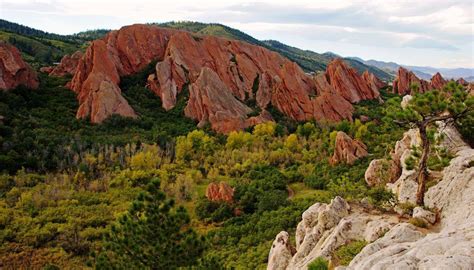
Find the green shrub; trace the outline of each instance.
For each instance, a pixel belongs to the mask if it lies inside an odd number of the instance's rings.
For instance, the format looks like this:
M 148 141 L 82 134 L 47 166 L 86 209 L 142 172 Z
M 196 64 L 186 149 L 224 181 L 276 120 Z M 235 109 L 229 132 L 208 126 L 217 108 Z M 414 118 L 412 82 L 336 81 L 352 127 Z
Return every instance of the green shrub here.
M 395 201 L 395 195 L 384 187 L 375 187 L 368 190 L 368 196 L 371 203 L 377 206 L 382 206 L 385 204 Z
M 305 177 L 304 182 L 306 185 L 310 187 L 315 189 L 324 190 L 327 188 L 328 182 L 325 178 L 318 176 L 320 175 L 312 174 L 308 175 L 310 176 Z
M 308 265 L 308 270 L 329 270 L 328 261 L 321 257 L 318 257 Z
M 403 210 L 404 213 L 410 215 L 410 217 L 413 213 L 413 209 L 417 206 L 416 205 L 410 202 L 405 202 L 403 203 L 399 203 L 398 206 L 399 207 Z
M 427 222 L 423 219 L 419 218 L 410 218 L 408 222 L 413 225 L 417 227 L 423 228 L 427 228 L 428 226 Z
M 338 248 L 335 252 L 335 258 L 337 262 L 338 260 L 339 265 L 348 265 L 357 254 L 367 245 L 367 241 L 354 241 L 347 244 Z

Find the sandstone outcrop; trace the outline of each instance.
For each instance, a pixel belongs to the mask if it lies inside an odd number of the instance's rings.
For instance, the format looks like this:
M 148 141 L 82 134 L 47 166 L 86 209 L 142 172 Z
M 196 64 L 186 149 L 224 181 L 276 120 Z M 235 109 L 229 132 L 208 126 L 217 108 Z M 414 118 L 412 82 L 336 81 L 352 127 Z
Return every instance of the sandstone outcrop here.
M 462 85 L 465 86 L 469 84 L 465 79 L 461 77 L 462 78 L 457 79 L 456 81 L 457 83 Z
M 393 82 L 393 92 L 400 95 L 412 94 L 411 85 L 418 85 L 419 89 L 421 93 L 431 90 L 431 86 L 429 82 L 418 78 L 413 72 L 406 69 L 401 66 L 398 71 L 396 79 Z
M 39 86 L 39 83 L 36 72 L 26 63 L 24 62 L 18 49 L 11 45 L 5 42 L 0 41 L 0 90 L 6 90 L 13 89 L 21 85 L 22 85 L 28 88 L 35 89 Z
M 269 254 L 269 262 L 267 269 L 271 270 L 276 269 L 307 269 L 308 264 L 318 257 L 331 258 L 333 251 L 351 241 L 357 241 L 362 240 L 370 242 L 377 239 L 398 222 L 397 218 L 393 216 L 379 216 L 364 212 L 360 209 L 350 207 L 348 203 L 343 199 L 339 197 L 335 197 L 330 204 L 321 203 L 317 203 L 313 205 L 304 212 L 302 216 L 302 221 L 298 224 L 295 237 L 296 241 L 296 253 L 292 250 L 292 246 L 288 241 L 287 232 L 280 232 L 274 242 Z
M 51 76 L 55 76 L 60 77 L 68 75 L 72 75 L 75 73 L 79 60 L 83 57 L 83 53 L 79 51 L 78 51 L 70 55 L 65 55 L 57 66 L 53 67 L 51 71 L 47 73 Z
M 147 81 L 149 89 L 161 98 L 163 108 L 169 110 L 175 106 L 177 97 L 184 89 L 189 89 L 192 99 L 186 108 L 186 115 L 202 123 L 209 122 L 215 131 L 224 132 L 244 128 L 255 123 L 271 120 L 271 116 L 265 111 L 270 105 L 292 119 L 300 121 L 313 119 L 330 121 L 351 120 L 353 108 L 350 102 L 357 102 L 363 99 L 377 98 L 379 93 L 372 88 L 353 70 L 349 68 L 340 60 L 333 61 L 328 70 L 324 80 L 318 81 L 303 72 L 299 66 L 275 52 L 243 42 L 210 36 L 197 36 L 187 32 L 148 25 L 132 25 L 111 32 L 102 39 L 93 41 L 79 62 L 70 86 L 78 95 L 80 107 L 77 113 L 78 118 L 90 117 L 92 122 L 99 123 L 112 114 L 135 117 L 135 112 L 121 95 L 121 91 L 119 87 L 120 77 L 136 73 L 156 60 L 155 71 L 149 75 Z M 201 107 L 209 101 L 210 96 L 196 96 L 202 94 L 223 95 L 211 98 L 219 104 L 210 104 L 211 107 Z M 249 113 L 256 110 L 263 112 L 260 116 L 250 118 Z M 212 83 L 212 87 L 203 86 L 203 81 Z
M 387 85 L 386 83 L 382 81 L 377 77 L 373 74 L 366 70 L 362 75 L 362 77 L 363 79 L 372 91 L 374 93 L 378 93 L 376 98 L 380 99 L 378 100 L 381 101 L 382 101 L 379 91 L 380 89 L 386 87 Z
M 330 164 L 334 165 L 339 163 L 352 164 L 357 160 L 368 155 L 367 149 L 366 145 L 359 141 L 351 138 L 345 133 L 341 131 L 338 131 L 336 137 L 333 157 L 330 158 Z
M 430 84 L 431 84 L 431 88 L 436 89 L 442 89 L 445 85 L 447 82 L 441 75 L 438 71 L 431 79 Z
M 291 244 L 286 236 L 283 246 L 274 245 L 269 254 L 269 260 L 275 262 L 266 269 L 307 269 L 308 264 L 318 257 L 323 257 L 331 261 L 334 252 L 339 247 L 355 240 L 364 240 L 369 243 L 353 259 L 348 266 L 337 266 L 336 270 L 383 269 L 473 269 L 474 263 L 474 186 L 474 150 L 462 142 L 456 130 L 449 126 L 441 126 L 439 130 L 445 134 L 443 144 L 456 155 L 443 171 L 441 180 L 435 185 L 429 188 L 425 195 L 425 205 L 434 211 L 429 211 L 417 206 L 413 212 L 413 217 L 421 218 L 432 224 L 439 220 L 439 226 L 420 229 L 389 214 L 362 211 L 355 205 L 349 205 L 342 199 L 337 197 L 328 204 L 316 203 L 305 211 L 296 231 L 296 251 L 289 261 Z M 409 148 L 419 140 L 415 130 L 409 130 L 397 144 L 393 155 L 400 157 L 406 154 Z M 283 231 L 279 236 L 286 235 Z M 434 212 L 439 213 L 437 218 Z M 277 258 L 280 254 L 285 255 Z
M 350 102 L 352 103 L 356 103 L 362 100 L 372 99 L 376 99 L 380 96 L 379 89 L 381 88 L 376 85 L 372 85 L 362 77 L 358 75 L 356 70 L 347 66 L 341 58 L 336 58 L 328 64 L 326 72 L 326 76 L 328 81 L 339 95 L 340 95 Z
M 223 201 L 229 203 L 233 203 L 234 189 L 224 182 L 216 183 L 212 182 L 208 186 L 205 194 L 209 201 Z
M 441 211 L 441 228 L 439 232 L 430 233 L 425 236 L 412 225 L 405 223 L 400 224 L 391 229 L 385 236 L 366 246 L 352 261 L 347 269 L 461 269 L 459 270 L 470 269 L 474 266 L 474 184 L 474 167 L 468 165 L 474 161 L 474 150 L 467 147 L 455 153 L 457 155 L 443 171 L 444 175 L 441 181 L 436 185 L 430 188 L 425 195 L 425 204 L 431 208 L 435 208 Z

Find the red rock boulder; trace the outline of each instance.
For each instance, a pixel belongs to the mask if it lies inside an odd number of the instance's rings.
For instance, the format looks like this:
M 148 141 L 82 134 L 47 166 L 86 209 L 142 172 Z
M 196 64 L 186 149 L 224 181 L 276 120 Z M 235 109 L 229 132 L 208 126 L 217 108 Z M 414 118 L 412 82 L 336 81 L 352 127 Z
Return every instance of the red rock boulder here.
M 411 85 L 415 84 L 419 86 L 419 91 L 422 93 L 431 90 L 431 86 L 429 82 L 418 78 L 413 72 L 406 69 L 401 66 L 398 71 L 396 79 L 393 82 L 393 92 L 400 95 L 413 94 L 411 89 Z
M 332 157 L 331 157 L 329 161 L 331 165 L 335 165 L 341 163 L 343 163 L 351 165 L 357 160 L 368 155 L 367 149 L 366 145 L 359 141 L 351 138 L 345 133 L 341 131 L 337 132 L 334 149 L 334 153 Z
M 7 90 L 15 88 L 21 85 L 32 89 L 36 89 L 39 85 L 39 83 L 36 72 L 26 63 L 24 62 L 18 49 L 11 45 L 5 42 L 0 41 L 0 90 Z
M 446 85 L 447 81 L 443 78 L 439 72 L 438 72 L 431 78 L 430 85 L 431 83 L 431 88 L 436 89 L 441 89 Z
M 68 75 L 72 75 L 75 73 L 79 60 L 83 57 L 83 53 L 79 51 L 78 51 L 70 55 L 65 55 L 61 60 L 59 64 L 52 69 L 49 73 L 50 76 L 55 76 L 60 77 Z
M 233 203 L 234 189 L 224 182 L 219 182 L 221 183 L 210 183 L 207 188 L 206 191 L 205 195 L 209 201 L 221 201 L 229 203 Z

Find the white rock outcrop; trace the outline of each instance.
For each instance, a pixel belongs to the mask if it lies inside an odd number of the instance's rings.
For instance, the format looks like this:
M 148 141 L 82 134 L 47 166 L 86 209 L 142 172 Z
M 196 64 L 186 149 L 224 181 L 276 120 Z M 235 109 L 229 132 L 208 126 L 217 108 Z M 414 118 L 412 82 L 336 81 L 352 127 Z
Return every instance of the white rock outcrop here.
M 388 269 L 445 269 L 474 270 L 474 151 L 461 140 L 458 132 L 449 126 L 439 129 L 443 135 L 443 146 L 456 155 L 441 174 L 441 180 L 426 192 L 424 201 L 427 207 L 438 213 L 438 217 L 432 212 L 419 207 L 414 209 L 412 216 L 425 219 L 429 223 L 435 223 L 437 217 L 440 222 L 437 226 L 422 230 L 408 223 L 400 223 L 398 217 L 386 214 L 372 214 L 355 206 L 350 206 L 341 197 L 336 197 L 330 204 L 316 203 L 303 213 L 303 219 L 298 225 L 296 233 L 296 252 L 291 258 L 286 255 L 278 258 L 278 264 L 269 264 L 267 269 L 307 269 L 308 264 L 318 257 L 330 259 L 335 250 L 353 240 L 364 240 L 370 243 L 350 262 L 349 266 L 340 266 L 335 269 L 358 270 L 373 269 L 377 270 Z M 416 192 L 416 181 L 410 188 L 410 176 L 413 172 L 407 169 L 404 160 L 408 155 L 411 147 L 419 143 L 419 137 L 415 129 L 404 133 L 403 139 L 397 143 L 393 154 L 400 162 L 402 174 L 392 187 L 395 192 L 403 192 L 397 197 L 411 199 Z M 275 243 L 269 255 L 269 261 L 277 261 L 276 254 L 292 254 L 291 251 L 277 252 L 280 248 Z M 283 235 L 288 236 L 282 231 L 277 238 Z M 283 243 L 284 247 L 291 246 Z
M 444 169 L 442 180 L 436 185 L 430 188 L 425 195 L 425 206 L 439 210 L 441 214 L 440 231 L 429 233 L 425 236 L 418 232 L 416 228 L 406 223 L 399 224 L 391 229 L 385 236 L 366 246 L 352 261 L 346 269 L 451 269 L 474 270 L 474 150 L 466 146 L 459 147 L 455 158 L 451 160 L 450 165 Z
M 423 220 L 428 223 L 433 224 L 436 222 L 436 214 L 423 208 L 418 206 L 413 209 L 413 218 L 418 218 Z
M 393 226 L 398 223 L 398 218 L 394 216 L 387 216 L 373 215 L 355 207 L 351 208 L 347 202 L 340 197 L 335 197 L 330 204 L 320 203 L 316 203 L 305 211 L 302 216 L 302 221 L 298 224 L 295 237 L 296 239 L 296 252 L 290 259 L 287 254 L 292 254 L 290 245 L 286 244 L 288 237 L 288 232 L 280 232 L 273 243 L 272 247 L 269 254 L 269 261 L 267 269 L 306 269 L 308 264 L 318 257 L 322 257 L 330 259 L 334 251 L 338 248 L 353 240 L 363 240 L 370 242 L 379 238 Z

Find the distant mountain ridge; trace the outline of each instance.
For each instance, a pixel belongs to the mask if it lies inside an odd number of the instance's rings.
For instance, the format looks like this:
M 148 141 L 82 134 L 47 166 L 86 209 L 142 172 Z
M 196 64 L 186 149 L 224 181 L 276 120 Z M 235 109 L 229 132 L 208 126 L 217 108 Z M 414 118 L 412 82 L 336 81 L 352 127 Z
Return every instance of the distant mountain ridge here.
M 350 58 L 361 62 L 367 65 L 373 66 L 392 74 L 396 73 L 399 67 L 404 67 L 413 71 L 416 75 L 422 79 L 429 80 L 432 76 L 438 72 L 446 79 L 457 79 L 461 77 L 468 81 L 474 81 L 474 68 L 438 68 L 426 66 L 416 66 L 404 65 L 393 62 L 387 62 L 375 60 L 364 60 L 358 57 L 350 57 Z
M 75 50 L 84 49 L 89 41 L 101 38 L 111 30 L 106 29 L 88 30 L 71 35 L 62 35 L 50 33 L 12 22 L 4 20 L 0 20 L 0 39 L 10 42 L 19 48 L 27 61 L 32 62 L 37 61 L 49 63 L 56 62 L 65 54 L 72 54 Z M 323 72 L 330 61 L 339 56 L 331 52 L 326 52 L 321 54 L 308 50 L 304 50 L 290 46 L 274 40 L 269 40 L 261 41 L 241 31 L 221 24 L 213 23 L 204 23 L 188 21 L 178 22 L 171 21 L 164 23 L 152 23 L 150 24 L 168 28 L 183 30 L 202 35 L 209 35 L 231 39 L 241 40 L 251 44 L 260 46 L 279 53 L 292 61 L 296 62 L 306 72 Z M 347 63 L 354 68 L 361 74 L 367 70 L 375 75 L 379 78 L 385 81 L 389 81 L 393 79 L 392 75 L 374 66 L 367 65 L 360 61 L 348 58 L 343 58 Z

